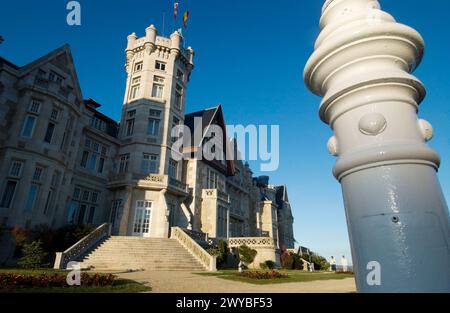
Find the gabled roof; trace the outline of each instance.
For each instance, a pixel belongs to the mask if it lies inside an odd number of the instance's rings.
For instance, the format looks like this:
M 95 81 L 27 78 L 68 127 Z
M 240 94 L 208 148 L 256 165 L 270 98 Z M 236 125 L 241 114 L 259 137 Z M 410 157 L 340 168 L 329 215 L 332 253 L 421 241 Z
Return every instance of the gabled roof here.
M 223 139 L 223 151 L 225 152 L 225 156 L 230 149 L 230 143 L 226 131 L 226 126 L 222 108 L 219 104 L 217 107 L 207 109 L 188 114 L 185 117 L 185 126 L 189 127 L 191 134 L 191 151 L 196 151 L 197 149 L 201 149 L 206 139 L 206 135 L 210 126 L 215 124 L 219 126 L 223 131 L 224 138 Z M 226 160 L 227 165 L 226 172 L 227 176 L 233 176 L 235 173 L 235 167 L 234 160 Z M 202 137 L 200 141 L 196 138 L 195 134 L 198 132 L 202 133 Z M 201 125 L 196 125 L 195 120 L 197 118 L 201 118 Z M 202 160 L 208 163 L 212 166 L 217 166 L 214 162 L 210 162 L 204 159 Z M 201 129 L 197 128 L 201 127 Z
M 29 73 L 47 63 L 62 56 L 65 56 L 66 69 L 72 77 L 73 85 L 74 90 L 80 100 L 83 99 L 82 94 L 74 64 L 72 55 L 69 44 L 66 44 L 62 46 L 43 56 L 34 61 L 23 66 L 18 66 L 9 61 L 5 59 L 0 57 L 0 66 L 2 62 L 3 63 L 8 65 L 19 71 L 19 77 L 25 76 Z

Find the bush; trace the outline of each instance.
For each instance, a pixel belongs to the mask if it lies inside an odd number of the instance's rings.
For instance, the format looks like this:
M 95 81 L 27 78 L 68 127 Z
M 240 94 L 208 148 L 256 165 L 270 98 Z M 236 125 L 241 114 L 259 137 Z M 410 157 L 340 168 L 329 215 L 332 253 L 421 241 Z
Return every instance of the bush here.
M 29 288 L 37 287 L 40 288 L 57 287 L 61 288 L 68 287 L 66 280 L 66 274 L 62 274 L 56 273 L 52 275 L 47 274 L 33 275 L 21 275 L 10 273 L 0 273 L 0 290 L 4 289 Z M 81 286 L 91 287 L 92 286 L 98 286 L 102 287 L 106 286 L 110 286 L 114 284 L 115 276 L 111 275 L 112 274 L 107 275 L 95 274 L 91 275 L 86 273 L 81 273 Z
M 294 257 L 292 254 L 288 253 L 283 253 L 281 256 L 280 261 L 281 259 L 281 265 L 283 269 L 287 269 L 290 270 L 294 268 L 294 261 L 295 263 Z
M 239 251 L 240 260 L 245 264 L 248 265 L 254 262 L 254 260 L 257 254 L 257 251 L 248 247 L 249 246 L 243 245 L 241 246 L 240 246 L 238 251 Z
M 239 275 L 237 276 L 253 279 L 261 280 L 272 279 L 277 279 L 286 278 L 290 277 L 286 274 L 281 273 L 273 270 L 269 272 L 253 271 L 249 271 L 236 274 Z
M 211 247 L 207 249 L 207 251 L 210 255 L 218 257 L 217 258 L 217 265 L 220 269 L 221 268 L 227 263 L 228 255 L 228 246 L 226 241 L 222 240 L 220 240 L 217 246 Z
M 274 262 L 271 260 L 267 260 L 266 262 L 265 260 L 265 265 L 266 265 L 268 269 L 272 270 L 275 269 L 275 264 L 276 266 L 275 262 Z
M 265 263 L 260 263 L 260 269 L 265 270 L 269 269 L 268 268 L 266 263 L 264 262 Z
M 313 253 L 312 255 L 311 253 L 311 262 L 314 263 L 314 269 L 317 270 L 328 270 L 330 266 L 330 265 L 325 258 L 319 255 Z
M 39 268 L 44 266 L 47 257 L 47 253 L 43 250 L 41 241 L 34 241 L 29 244 L 24 244 L 22 251 L 23 256 L 20 259 L 18 263 L 21 267 L 26 268 Z
M 15 244 L 14 255 L 15 258 L 21 257 L 22 248 L 27 241 L 29 234 L 23 227 L 19 226 L 15 226 L 11 231 L 11 235 L 13 239 Z

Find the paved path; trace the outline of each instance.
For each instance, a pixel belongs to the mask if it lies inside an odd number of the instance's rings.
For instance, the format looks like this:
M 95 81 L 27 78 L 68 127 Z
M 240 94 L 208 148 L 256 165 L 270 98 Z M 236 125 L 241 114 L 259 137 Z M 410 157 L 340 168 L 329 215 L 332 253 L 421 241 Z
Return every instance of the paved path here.
M 152 292 L 159 293 L 318 293 L 348 293 L 356 291 L 355 282 L 353 278 L 349 278 L 340 280 L 327 280 L 308 282 L 289 283 L 266 285 L 257 285 L 227 280 L 211 276 L 203 276 L 181 271 L 140 271 L 142 272 L 123 273 L 115 274 L 126 279 L 131 279 L 148 285 L 152 287 Z

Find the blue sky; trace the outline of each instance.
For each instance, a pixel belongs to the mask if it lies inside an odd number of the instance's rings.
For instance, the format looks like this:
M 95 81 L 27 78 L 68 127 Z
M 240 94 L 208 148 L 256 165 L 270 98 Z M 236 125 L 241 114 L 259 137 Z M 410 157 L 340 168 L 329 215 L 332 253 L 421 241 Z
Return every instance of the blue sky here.
M 300 243 L 326 256 L 350 255 L 350 250 L 340 187 L 330 172 L 335 161 L 327 152 L 326 143 L 333 132 L 318 119 L 318 107 L 320 99 L 310 93 L 303 84 L 302 75 L 303 67 L 311 52 L 318 30 L 318 24 L 322 2 L 318 0 L 301 1 L 295 0 L 264 1 L 258 0 L 178 0 L 180 4 L 179 20 L 184 9 L 188 6 L 190 13 L 189 27 L 185 33 L 187 44 L 192 46 L 196 52 L 196 66 L 191 78 L 187 98 L 187 111 L 190 112 L 222 103 L 227 124 L 279 124 L 281 135 L 280 169 L 270 174 L 272 184 L 287 184 L 295 218 L 295 236 Z M 112 1 L 82 0 L 82 26 L 72 28 L 66 24 L 66 0 L 49 0 L 44 1 L 2 1 L 0 5 L 0 33 L 6 41 L 0 45 L 0 54 L 19 65 L 23 65 L 66 43 L 71 45 L 84 97 L 91 97 L 103 104 L 102 111 L 115 119 L 119 118 L 125 85 L 124 71 L 126 36 L 133 31 L 142 37 L 146 27 L 153 23 L 162 32 L 162 15 L 166 12 L 165 36 L 174 30 L 171 0 L 116 0 Z M 427 85 L 428 95 L 421 108 L 420 116 L 430 121 L 435 128 L 435 137 L 430 144 L 441 153 L 443 163 L 439 175 L 447 199 L 450 191 L 450 147 L 449 70 L 450 37 L 448 33 L 450 1 L 434 0 L 435 6 L 416 0 L 381 0 L 383 9 L 394 15 L 398 20 L 415 28 L 422 34 L 427 43 L 426 56 L 416 75 Z

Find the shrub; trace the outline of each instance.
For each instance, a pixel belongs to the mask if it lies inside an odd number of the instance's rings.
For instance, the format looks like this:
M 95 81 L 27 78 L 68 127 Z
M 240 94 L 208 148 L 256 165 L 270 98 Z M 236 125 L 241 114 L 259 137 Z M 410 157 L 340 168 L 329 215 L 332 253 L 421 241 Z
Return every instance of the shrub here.
M 219 253 L 218 258 L 218 262 L 221 266 L 222 265 L 227 262 L 228 254 L 228 245 L 226 241 L 221 239 L 218 244 L 218 251 Z
M 288 253 L 285 253 L 281 255 L 280 259 L 281 261 L 281 265 L 283 269 L 287 269 L 290 270 L 294 268 L 294 261 L 295 263 L 294 257 L 292 254 Z
M 254 262 L 254 260 L 257 254 L 257 251 L 245 245 L 243 245 L 239 247 L 239 250 L 240 260 L 247 265 L 248 265 Z
M 263 270 L 267 270 L 268 268 L 266 263 L 264 262 L 265 263 L 260 263 L 260 268 Z
M 290 277 L 286 274 L 281 273 L 273 270 L 268 272 L 256 271 L 249 271 L 236 274 L 238 275 L 238 276 L 247 278 L 260 280 L 275 279 L 287 278 Z
M 47 253 L 43 250 L 41 241 L 34 241 L 29 244 L 24 244 L 22 251 L 23 256 L 19 260 L 18 264 L 24 268 L 39 268 L 44 266 L 47 257 Z
M 68 287 L 66 280 L 66 274 L 56 273 L 52 275 L 47 274 L 33 275 L 21 275 L 10 273 L 0 273 L 0 289 L 31 288 L 35 287 L 42 288 L 44 287 L 49 288 L 57 287 L 61 288 Z M 98 286 L 102 287 L 106 286 L 110 286 L 114 284 L 115 276 L 110 274 L 108 275 L 81 273 L 81 286 L 91 287 L 92 286 Z
M 19 226 L 15 226 L 11 231 L 11 235 L 14 241 L 15 245 L 14 253 L 14 257 L 20 257 L 21 255 L 22 249 L 28 238 L 28 233 L 23 227 Z
M 317 254 L 313 254 L 315 253 L 311 254 L 311 262 L 314 263 L 314 269 L 317 270 L 328 270 L 330 266 L 330 265 L 325 258 Z
M 266 262 L 265 260 L 265 265 L 266 265 L 268 269 L 272 270 L 275 269 L 275 264 L 276 266 L 275 262 L 274 262 L 271 260 L 267 260 Z

